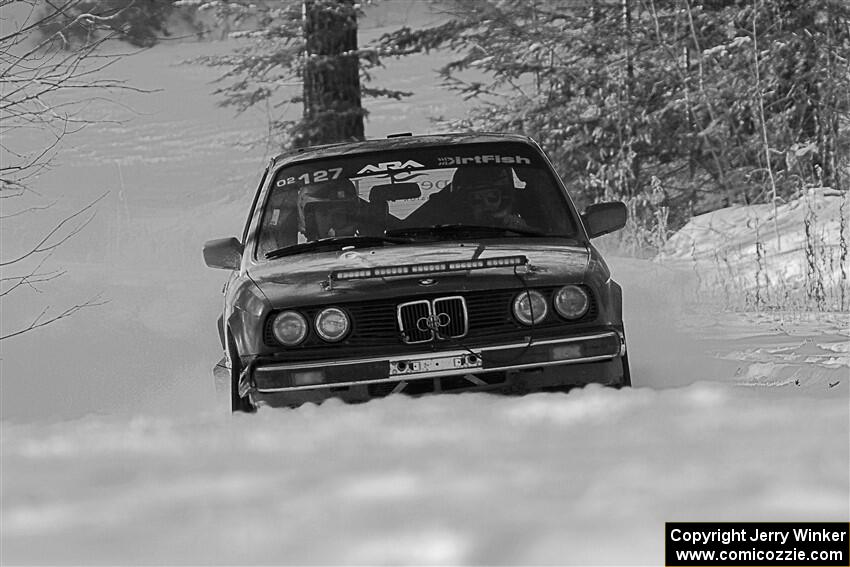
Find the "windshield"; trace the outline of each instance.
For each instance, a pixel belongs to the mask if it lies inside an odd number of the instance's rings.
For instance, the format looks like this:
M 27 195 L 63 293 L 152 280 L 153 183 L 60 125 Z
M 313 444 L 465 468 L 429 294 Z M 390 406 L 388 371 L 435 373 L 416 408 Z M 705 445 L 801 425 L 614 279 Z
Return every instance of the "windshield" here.
M 551 236 L 575 237 L 576 222 L 550 168 L 530 146 L 511 142 L 383 151 L 375 154 L 342 155 L 327 159 L 298 163 L 280 170 L 275 177 L 264 207 L 259 234 L 259 256 L 286 249 L 286 253 L 312 250 L 335 241 L 349 245 L 361 241 L 370 245 L 391 245 L 409 241 L 429 241 L 465 238 Z

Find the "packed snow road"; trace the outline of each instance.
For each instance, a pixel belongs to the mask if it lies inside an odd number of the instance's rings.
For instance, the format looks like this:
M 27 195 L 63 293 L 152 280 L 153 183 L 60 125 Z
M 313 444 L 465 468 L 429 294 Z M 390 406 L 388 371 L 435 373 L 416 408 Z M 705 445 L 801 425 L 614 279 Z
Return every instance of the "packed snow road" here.
M 755 389 L 703 382 L 682 388 L 615 390 L 592 387 L 566 394 L 538 394 L 515 398 L 475 394 L 414 399 L 396 396 L 358 406 L 335 403 L 221 419 L 212 416 L 109 418 L 92 417 L 53 425 L 3 426 L 3 563 L 144 564 L 364 563 L 369 564 L 661 564 L 665 520 L 845 520 L 848 512 L 847 395 L 826 397 L 775 388 Z

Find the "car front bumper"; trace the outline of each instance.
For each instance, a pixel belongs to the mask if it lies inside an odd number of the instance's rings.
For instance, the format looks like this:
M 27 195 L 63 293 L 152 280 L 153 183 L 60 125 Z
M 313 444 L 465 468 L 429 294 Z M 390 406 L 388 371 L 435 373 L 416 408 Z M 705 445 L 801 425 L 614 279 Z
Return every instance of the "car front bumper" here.
M 450 391 L 499 390 L 513 392 L 596 383 L 618 385 L 623 381 L 622 358 L 625 354 L 625 340 L 619 331 L 611 329 L 568 337 L 464 348 L 457 347 L 425 353 L 311 362 L 288 363 L 261 357 L 248 361 L 240 378 L 240 395 L 248 395 L 255 404 L 293 405 L 335 397 L 351 401 L 361 401 L 391 393 L 423 394 Z

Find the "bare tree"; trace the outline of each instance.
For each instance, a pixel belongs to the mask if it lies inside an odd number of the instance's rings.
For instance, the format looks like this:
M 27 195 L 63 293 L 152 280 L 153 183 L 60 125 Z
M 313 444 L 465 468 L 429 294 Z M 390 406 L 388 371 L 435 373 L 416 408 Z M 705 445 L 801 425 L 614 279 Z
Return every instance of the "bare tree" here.
M 102 54 L 99 47 L 111 37 L 108 33 L 81 43 L 69 44 L 65 33 L 70 27 L 83 23 L 90 27 L 107 27 L 110 18 L 77 11 L 80 0 L 0 0 L 0 221 L 7 230 L 10 223 L 32 222 L 32 215 L 44 214 L 50 205 L 30 205 L 30 197 L 38 197 L 32 186 L 33 180 L 50 166 L 64 138 L 91 123 L 85 114 L 86 108 L 115 88 L 129 88 L 121 82 L 100 78 L 103 70 L 116 61 L 119 56 Z M 57 249 L 77 234 L 92 220 L 96 205 L 105 195 L 55 223 L 30 242 L 4 242 L 0 248 L 0 300 L 9 301 L 12 296 L 25 291 L 40 291 L 39 286 L 60 277 L 65 272 L 47 267 L 47 261 Z M 67 317 L 84 308 L 100 304 L 100 298 L 96 297 L 55 311 L 49 305 L 36 310 L 29 322 L 13 330 L 4 329 L 1 340 L 28 332 Z M 41 31 L 55 22 L 65 22 L 46 37 Z

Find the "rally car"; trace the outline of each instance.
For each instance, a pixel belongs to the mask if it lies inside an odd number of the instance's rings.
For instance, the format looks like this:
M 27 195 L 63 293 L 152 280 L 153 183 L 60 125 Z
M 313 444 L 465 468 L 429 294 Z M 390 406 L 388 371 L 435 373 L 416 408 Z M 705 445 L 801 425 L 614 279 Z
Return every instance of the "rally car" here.
M 620 289 L 591 239 L 624 227 L 627 207 L 621 202 L 597 203 L 578 213 L 566 189 L 541 148 L 527 136 L 496 134 L 452 134 L 420 136 L 400 135 L 386 139 L 312 147 L 284 153 L 269 162 L 255 195 L 242 236 L 206 241 L 203 252 L 207 266 L 230 270 L 218 329 L 224 354 L 215 371 L 217 387 L 234 411 L 252 411 L 260 405 L 293 406 L 335 397 L 354 402 L 400 393 L 412 395 L 468 391 L 523 392 L 597 383 L 619 387 L 631 385 Z

